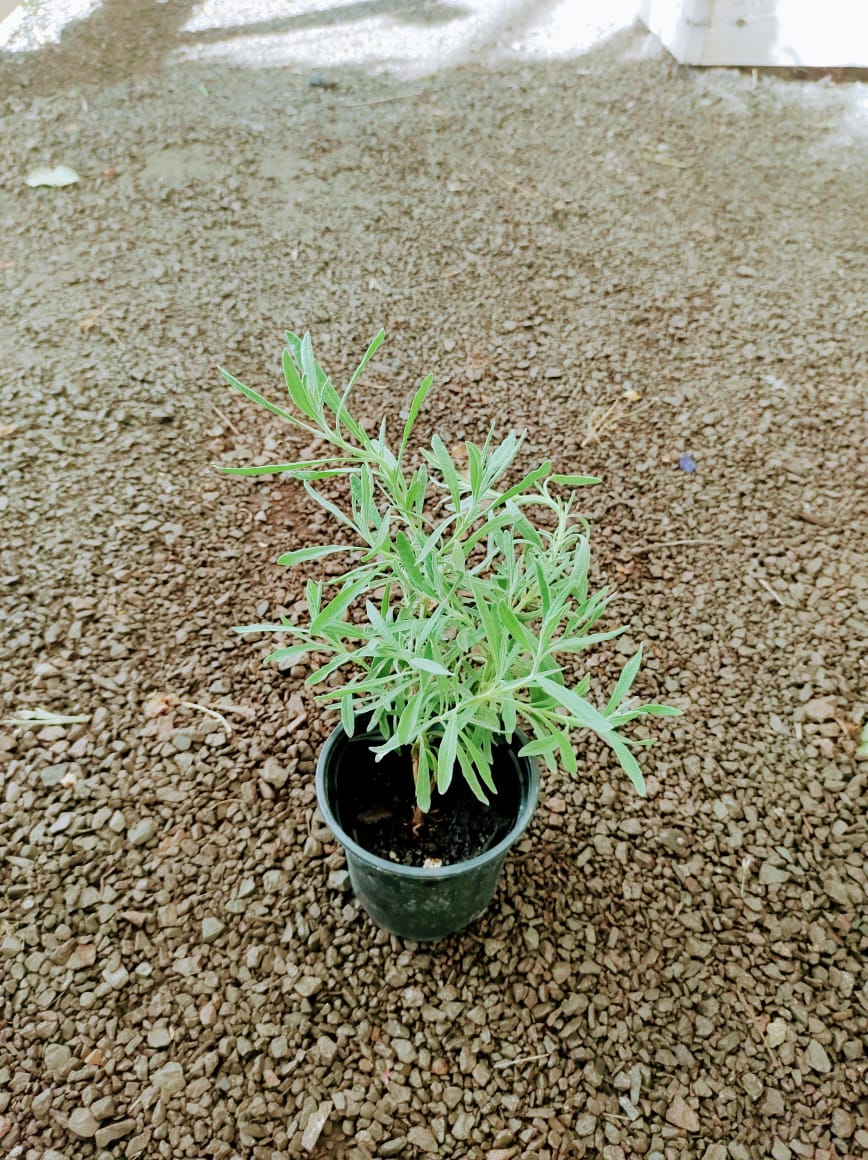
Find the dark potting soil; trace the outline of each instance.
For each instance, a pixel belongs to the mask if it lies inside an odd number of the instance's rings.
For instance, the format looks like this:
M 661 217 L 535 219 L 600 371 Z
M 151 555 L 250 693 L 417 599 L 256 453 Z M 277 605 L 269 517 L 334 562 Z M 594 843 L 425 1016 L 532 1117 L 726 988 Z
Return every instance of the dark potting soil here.
M 514 757 L 506 746 L 495 748 L 492 775 L 498 790 L 486 806 L 475 797 L 457 770 L 447 793 L 433 795 L 431 808 L 418 826 L 414 826 L 415 794 L 409 750 L 388 755 L 378 763 L 370 751 L 371 739 L 356 738 L 347 742 L 341 756 L 338 774 L 339 821 L 347 833 L 366 850 L 392 862 L 408 866 L 432 864 L 449 865 L 475 857 L 496 845 L 514 825 L 520 804 L 519 778 Z

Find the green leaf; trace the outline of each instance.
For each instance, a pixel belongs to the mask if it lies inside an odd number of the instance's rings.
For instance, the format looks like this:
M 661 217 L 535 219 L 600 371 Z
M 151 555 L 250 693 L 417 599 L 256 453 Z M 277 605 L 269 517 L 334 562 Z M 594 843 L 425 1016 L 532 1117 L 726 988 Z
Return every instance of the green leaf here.
M 612 734 L 607 738 L 621 765 L 640 795 L 645 796 L 647 791 L 645 781 L 638 763 L 624 740 L 616 734 Z
M 463 747 L 476 779 L 481 779 L 494 795 L 497 791 L 491 776 L 491 751 L 490 744 L 492 735 L 473 730 L 465 729 L 462 734 L 460 752 Z M 483 737 L 489 742 L 487 747 L 483 745 Z M 474 785 L 468 780 L 472 790 Z M 479 800 L 488 800 L 484 796 Z M 462 771 L 467 775 L 462 764 Z
M 335 434 L 339 437 L 339 429 L 342 422 L 349 432 L 364 446 L 368 446 L 370 442 L 363 427 L 345 411 L 345 406 L 348 397 L 370 359 L 382 343 L 385 337 L 385 332 L 382 328 L 370 343 L 367 350 L 360 363 L 354 372 L 341 398 L 335 413 Z
M 428 461 L 433 463 L 439 470 L 444 483 L 456 508 L 460 505 L 462 489 L 457 470 L 440 436 L 436 434 L 432 440 L 432 452 L 423 452 Z
M 319 401 L 320 389 L 320 380 L 319 369 L 313 353 L 311 337 L 309 333 L 305 333 L 301 341 L 300 352 L 300 362 L 302 370 L 302 379 L 307 397 Z M 322 407 L 321 402 L 316 409 L 318 419 L 321 415 Z
M 265 663 L 277 663 L 283 661 L 290 661 L 295 662 L 313 651 L 316 646 L 310 642 L 305 644 L 296 645 L 281 648 L 268 655 L 265 659 Z
M 337 521 L 351 528 L 355 531 L 358 531 L 354 522 L 333 503 L 329 500 L 320 492 L 311 486 L 311 483 L 305 480 L 304 485 L 306 491 L 317 503 L 331 513 Z
M 399 459 L 402 458 L 421 407 L 433 383 L 433 375 L 428 375 L 422 382 L 414 395 L 404 427 L 399 453 Z
M 310 389 L 303 384 L 291 353 L 288 349 L 284 349 L 282 359 L 284 377 L 288 392 L 292 401 L 299 410 L 310 418 L 317 420 L 317 411 L 310 398 Z
M 352 694 L 348 692 L 341 700 L 340 709 L 340 714 L 341 724 L 347 736 L 352 738 L 354 730 L 355 717 L 353 707 Z
M 432 592 L 425 577 L 418 566 L 415 553 L 408 537 L 404 531 L 398 531 L 395 538 L 395 546 L 402 564 L 411 580 L 416 587 L 427 593 Z
M 504 734 L 507 738 L 511 738 L 515 732 L 517 724 L 517 714 L 515 700 L 509 695 L 505 693 L 500 709 Z
M 306 602 L 311 620 L 315 619 L 320 610 L 323 592 L 323 585 L 322 581 L 316 581 L 312 579 L 307 580 L 305 590 Z
M 431 757 L 425 741 L 421 738 L 418 750 L 418 762 L 416 784 L 416 801 L 420 810 L 425 813 L 429 811 L 431 804 Z
M 544 618 L 549 616 L 552 604 L 551 594 L 546 577 L 544 563 L 538 558 L 534 558 L 533 564 L 539 590 L 541 611 Z
M 320 545 L 293 550 L 280 556 L 277 561 L 280 566 L 293 567 L 300 563 L 324 557 L 331 554 L 343 552 L 357 552 L 361 550 L 351 545 Z
M 464 748 L 459 744 L 457 751 L 457 759 L 462 775 L 475 797 L 485 805 L 489 805 L 489 799 L 482 788 L 471 760 Z
M 352 663 L 357 666 L 360 664 L 358 650 L 349 650 L 339 652 L 336 656 L 332 657 L 327 663 L 316 670 L 307 677 L 305 683 L 312 687 L 327 679 L 332 674 L 345 664 Z M 334 691 L 338 695 L 342 695 L 344 690 L 341 688 Z
M 551 463 L 547 461 L 530 472 L 521 480 L 506 491 L 494 501 L 494 505 L 500 505 L 525 492 L 537 481 L 548 476 L 551 470 Z
M 246 386 L 222 367 L 218 369 L 223 378 L 233 387 L 252 401 L 264 407 L 271 412 L 296 425 L 299 421 L 290 413 L 277 406 L 256 391 Z
M 603 481 L 598 477 L 578 475 L 562 474 L 553 474 L 551 477 L 552 482 L 566 486 L 581 486 L 598 484 Z
M 381 619 L 385 620 L 390 607 L 391 589 L 391 582 L 388 580 L 384 586 L 382 598 L 381 597 L 380 613 Z
M 570 775 L 576 775 L 578 770 L 577 759 L 570 738 L 567 733 L 558 730 L 555 735 L 558 741 L 562 765 Z
M 471 492 L 475 501 L 481 498 L 485 482 L 484 475 L 484 458 L 482 448 L 468 440 L 465 444 L 468 456 L 468 470 Z
M 604 716 L 609 716 L 620 704 L 629 691 L 637 674 L 642 658 L 642 648 L 640 647 L 636 654 L 627 661 L 624 666 L 604 712 Z
M 381 328 L 371 341 L 361 361 L 352 376 L 349 383 L 349 387 L 352 387 L 358 380 L 367 364 L 373 355 L 379 348 L 385 338 L 385 330 Z
M 426 467 L 423 463 L 413 475 L 407 491 L 406 501 L 408 510 L 415 511 L 417 515 L 422 515 L 427 492 L 428 475 Z
M 238 626 L 233 626 L 232 631 L 239 634 L 274 632 L 280 632 L 285 631 L 287 626 L 283 624 L 275 624 L 254 624 Z
M 326 627 L 342 619 L 344 613 L 361 593 L 368 588 L 370 582 L 368 577 L 364 576 L 352 582 L 344 585 L 338 593 L 318 614 L 308 629 L 312 635 L 316 635 Z
M 437 763 L 437 788 L 440 793 L 445 793 L 451 783 L 455 764 L 458 740 L 458 717 L 457 712 L 453 712 L 449 717 L 438 748 Z
M 409 662 L 412 667 L 421 671 L 440 676 L 451 677 L 452 673 L 441 664 L 432 660 L 422 657 L 412 657 Z
M 623 626 L 619 628 L 608 632 L 578 636 L 573 636 L 554 641 L 550 647 L 552 652 L 580 652 L 591 645 L 612 639 L 620 635 L 626 630 Z
M 300 479 L 309 478 L 325 478 L 349 473 L 351 468 L 345 465 L 351 463 L 349 459 L 341 457 L 334 457 L 316 461 L 281 464 L 271 464 L 242 467 L 229 467 L 218 465 L 218 469 L 225 474 L 235 476 L 257 476 L 290 473 Z
M 559 743 L 557 738 L 553 734 L 530 741 L 519 750 L 519 756 L 537 756 L 549 753 L 553 753 L 559 749 Z
M 409 745 L 415 738 L 420 714 L 425 702 L 425 693 L 420 690 L 409 698 L 400 715 L 395 731 L 395 737 L 399 747 Z
M 608 741 L 613 735 L 610 722 L 586 700 L 571 690 L 545 677 L 539 676 L 537 680 L 540 687 L 554 700 L 568 710 L 577 725 L 592 730 Z
M 503 622 L 514 639 L 530 652 L 535 653 L 537 641 L 532 632 L 518 618 L 508 604 L 502 602 L 495 608 L 495 613 Z

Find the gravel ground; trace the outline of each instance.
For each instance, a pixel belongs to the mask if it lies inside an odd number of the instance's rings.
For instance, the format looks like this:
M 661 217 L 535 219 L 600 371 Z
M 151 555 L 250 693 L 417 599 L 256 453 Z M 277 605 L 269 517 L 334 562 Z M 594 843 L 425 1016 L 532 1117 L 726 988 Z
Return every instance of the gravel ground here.
M 415 78 L 381 71 L 217 68 L 173 55 L 185 3 L 130 10 L 109 2 L 51 49 L 0 58 L 3 327 L 0 433 L 1 716 L 38 707 L 87 717 L 78 725 L 0 731 L 0 1152 L 30 1160 L 125 1157 L 516 1158 L 854 1158 L 866 1155 L 866 771 L 856 752 L 866 714 L 865 433 L 866 86 L 681 69 L 631 28 L 572 61 L 522 61 L 482 52 L 474 63 Z M 630 636 L 599 653 L 594 672 L 607 681 L 639 638 L 650 642 L 640 690 L 683 707 L 646 757 L 650 797 L 638 800 L 605 751 L 580 741 L 581 778 L 546 777 L 542 803 L 491 908 L 466 934 L 420 948 L 377 932 L 348 894 L 343 859 L 314 808 L 313 761 L 330 723 L 303 686 L 304 669 L 263 670 L 261 646 L 231 636 L 228 626 L 288 610 L 301 598 L 301 578 L 274 565 L 276 555 L 324 533 L 287 483 L 223 479 L 212 465 L 294 455 L 301 447 L 220 383 L 218 361 L 259 388 L 277 391 L 282 328 L 311 329 L 325 365 L 346 373 L 381 323 L 390 338 L 363 383 L 362 413 L 395 417 L 427 370 L 440 382 L 422 426 L 452 442 L 484 432 L 489 418 L 529 430 L 527 456 L 604 477 L 587 495 L 600 579 L 612 585 Z M 82 181 L 65 189 L 27 188 L 28 170 L 57 162 L 75 167 Z

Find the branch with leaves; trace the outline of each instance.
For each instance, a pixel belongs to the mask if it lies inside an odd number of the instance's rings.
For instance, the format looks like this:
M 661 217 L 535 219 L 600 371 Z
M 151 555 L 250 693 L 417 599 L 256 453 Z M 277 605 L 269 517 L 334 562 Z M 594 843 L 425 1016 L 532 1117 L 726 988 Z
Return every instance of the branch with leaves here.
M 621 727 L 642 716 L 678 714 L 670 705 L 632 703 L 628 697 L 641 662 L 641 650 L 628 660 L 603 710 L 589 701 L 590 675 L 568 689 L 558 657 L 573 656 L 624 631 L 592 631 L 607 607 L 607 591 L 589 592 L 590 543 L 588 523 L 574 511 L 574 489 L 600 481 L 593 477 L 557 474 L 546 461 L 501 491 L 525 438 L 513 431 L 497 443 L 492 429 L 483 444 L 465 443 L 466 463 L 459 465 L 436 434 L 414 469 L 407 463 L 412 431 L 433 379 L 425 378 L 413 397 L 396 452 L 389 447 L 385 418 L 374 436 L 348 410 L 352 388 L 385 337 L 380 330 L 345 389 L 340 394 L 314 357 L 310 336 L 288 335 L 282 366 L 292 410 L 274 404 L 225 371 L 220 371 L 235 390 L 333 449 L 322 457 L 290 463 L 222 469 L 236 476 L 288 473 L 301 482 L 311 498 L 353 534 L 355 543 L 305 547 L 283 554 L 278 562 L 292 568 L 342 553 L 352 558 L 328 601 L 322 579 L 306 582 L 307 623 L 251 624 L 235 630 L 246 633 L 284 633 L 296 641 L 273 652 L 267 660 L 295 662 L 314 653 L 328 658 L 307 680 L 319 686 L 340 669 L 345 683 L 318 694 L 324 703 L 338 702 L 343 729 L 352 737 L 358 722 L 382 739 L 373 749 L 379 757 L 399 748 L 411 750 L 418 810 L 429 810 L 434 792 L 446 792 L 457 770 L 483 803 L 496 791 L 492 771 L 492 747 L 521 728 L 530 739 L 520 753 L 540 756 L 550 768 L 578 772 L 570 730 L 591 730 L 610 746 L 638 792 L 645 793 L 644 780 L 633 750 L 648 741 L 624 738 Z M 345 480 L 345 503 L 341 507 L 315 485 L 325 480 Z

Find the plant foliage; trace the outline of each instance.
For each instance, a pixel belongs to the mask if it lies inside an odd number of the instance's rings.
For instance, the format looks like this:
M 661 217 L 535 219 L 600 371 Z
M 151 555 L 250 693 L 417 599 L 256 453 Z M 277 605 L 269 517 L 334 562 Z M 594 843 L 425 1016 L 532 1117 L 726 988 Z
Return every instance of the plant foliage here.
M 600 481 L 592 477 L 556 474 L 547 460 L 507 487 L 504 482 L 520 451 L 524 436 L 511 432 L 498 442 L 491 431 L 482 445 L 466 442 L 462 456 L 451 454 L 438 434 L 410 465 L 410 443 L 415 422 L 433 380 L 427 376 L 413 396 L 396 450 L 388 443 L 385 419 L 373 436 L 348 408 L 352 388 L 385 336 L 378 333 L 342 394 L 314 358 L 310 337 L 288 334 L 283 367 L 292 410 L 274 404 L 221 369 L 231 387 L 331 448 L 323 457 L 291 463 L 223 469 L 233 475 L 290 473 L 316 502 L 353 533 L 355 543 L 305 547 L 283 554 L 278 562 L 293 568 L 339 553 L 348 556 L 347 568 L 337 579 L 306 581 L 307 623 L 252 624 L 237 628 L 240 633 L 286 633 L 295 642 L 270 654 L 270 661 L 297 661 L 312 653 L 325 659 L 307 681 L 317 686 L 342 669 L 345 683 L 319 693 L 321 701 L 339 703 L 342 726 L 352 736 L 358 721 L 384 739 L 373 751 L 379 756 L 406 746 L 412 751 L 417 807 L 427 812 L 434 792 L 445 792 L 457 770 L 480 801 L 497 791 L 491 775 L 493 744 L 521 728 L 530 739 L 520 752 L 541 757 L 549 768 L 578 772 L 570 731 L 577 728 L 596 732 L 610 747 L 640 794 L 645 784 L 632 748 L 647 742 L 626 740 L 620 729 L 643 715 L 675 715 L 676 708 L 655 704 L 635 705 L 627 700 L 641 661 L 641 650 L 627 661 L 604 709 L 589 701 L 590 676 L 569 689 L 558 658 L 574 656 L 624 630 L 594 631 L 607 605 L 607 591 L 589 592 L 589 527 L 574 509 L 573 489 Z M 319 488 L 322 481 L 345 480 L 344 505 L 335 502 Z

